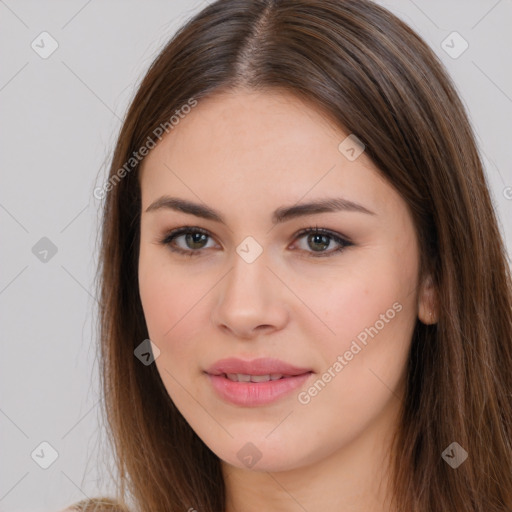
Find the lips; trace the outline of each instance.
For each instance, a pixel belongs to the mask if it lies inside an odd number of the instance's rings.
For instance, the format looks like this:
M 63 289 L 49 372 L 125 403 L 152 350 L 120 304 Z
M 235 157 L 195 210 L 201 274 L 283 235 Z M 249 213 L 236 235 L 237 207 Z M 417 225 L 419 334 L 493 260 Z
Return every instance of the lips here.
M 226 358 L 218 361 L 209 367 L 205 372 L 209 382 L 219 397 L 226 402 L 237 406 L 248 407 L 265 406 L 284 398 L 303 385 L 308 381 L 314 372 L 309 368 L 295 366 L 280 360 L 271 358 L 261 358 L 248 361 L 235 358 Z
M 218 361 L 209 367 L 205 373 L 216 376 L 225 376 L 233 380 L 248 382 L 248 377 L 263 377 L 268 376 L 270 381 L 288 377 L 300 375 L 312 372 L 311 368 L 302 367 L 298 367 L 277 359 L 271 358 L 260 358 L 247 361 L 236 358 L 227 358 Z M 260 382 L 263 380 L 255 378 L 253 382 Z

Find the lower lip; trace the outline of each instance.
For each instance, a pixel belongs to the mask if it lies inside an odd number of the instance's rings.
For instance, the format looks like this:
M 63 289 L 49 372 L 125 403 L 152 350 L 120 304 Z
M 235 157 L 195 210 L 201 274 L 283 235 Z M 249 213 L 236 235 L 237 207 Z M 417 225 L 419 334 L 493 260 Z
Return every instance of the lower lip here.
M 305 383 L 312 373 L 310 372 L 304 374 L 283 378 L 277 380 L 257 383 L 249 382 L 235 382 L 221 375 L 215 375 L 207 374 L 213 387 L 222 399 L 234 404 L 247 407 L 269 404 L 290 393 L 298 388 Z

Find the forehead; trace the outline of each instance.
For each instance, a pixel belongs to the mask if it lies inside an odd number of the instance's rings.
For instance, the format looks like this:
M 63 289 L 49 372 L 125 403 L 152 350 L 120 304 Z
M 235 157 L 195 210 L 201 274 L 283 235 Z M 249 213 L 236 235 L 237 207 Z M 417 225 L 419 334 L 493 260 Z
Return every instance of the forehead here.
M 158 194 L 179 192 L 192 199 L 213 197 L 218 207 L 227 207 L 236 198 L 250 202 L 265 202 L 274 196 L 279 203 L 296 202 L 307 194 L 317 197 L 333 193 L 353 195 L 349 199 L 366 199 L 376 210 L 383 199 L 383 186 L 389 192 L 390 187 L 364 153 L 352 162 L 339 151 L 339 144 L 349 136 L 321 111 L 290 94 L 275 92 L 238 91 L 218 94 L 200 100 L 158 144 L 147 156 L 142 165 L 140 177 L 144 205 L 155 199 Z

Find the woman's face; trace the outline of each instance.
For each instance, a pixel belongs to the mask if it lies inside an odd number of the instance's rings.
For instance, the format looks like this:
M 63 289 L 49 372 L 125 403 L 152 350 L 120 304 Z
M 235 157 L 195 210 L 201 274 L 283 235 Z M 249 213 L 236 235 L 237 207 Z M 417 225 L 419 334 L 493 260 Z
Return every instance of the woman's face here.
M 140 295 L 150 338 L 160 351 L 155 363 L 166 389 L 185 419 L 213 452 L 232 466 L 280 472 L 308 465 L 342 452 L 359 439 L 385 437 L 396 420 L 408 351 L 421 300 L 418 291 L 419 254 L 415 230 L 405 202 L 381 176 L 360 147 L 313 108 L 286 94 L 239 91 L 202 99 L 145 158 L 141 175 L 142 205 L 139 274 Z M 274 366 L 265 361 L 259 366 L 252 361 L 261 358 L 278 359 Z M 170 231 L 188 226 L 190 230 L 170 238 Z M 218 361 L 236 357 L 234 367 Z M 331 200 L 322 207 L 305 205 Z M 303 234 L 306 227 L 323 231 Z

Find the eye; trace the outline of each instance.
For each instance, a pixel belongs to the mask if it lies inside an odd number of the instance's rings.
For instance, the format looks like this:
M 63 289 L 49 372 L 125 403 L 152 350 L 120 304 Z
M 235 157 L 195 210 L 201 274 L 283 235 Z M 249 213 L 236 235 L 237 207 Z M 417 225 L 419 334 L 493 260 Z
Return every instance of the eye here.
M 314 257 L 325 257 L 342 251 L 347 247 L 348 247 L 354 244 L 341 235 L 332 231 L 315 226 L 304 229 L 295 236 L 299 239 L 304 237 L 308 248 L 312 248 L 314 254 L 310 255 Z M 323 250 L 330 246 L 332 241 L 338 244 L 338 248 L 328 251 Z
M 303 251 L 309 252 L 312 257 L 325 257 L 341 251 L 354 244 L 341 235 L 326 229 L 315 227 L 304 228 L 295 236 L 295 240 L 305 238 L 308 246 L 312 251 L 302 248 Z M 159 243 L 168 246 L 170 251 L 189 256 L 197 256 L 201 254 L 203 249 L 212 248 L 206 245 L 211 236 L 207 231 L 201 228 L 189 226 L 185 226 L 171 231 Z M 333 242 L 339 246 L 335 250 L 325 251 Z M 182 246 L 176 242 L 182 238 Z
M 195 256 L 199 255 L 202 249 L 206 248 L 206 241 L 210 236 L 207 231 L 197 227 L 185 226 L 176 229 L 167 234 L 165 238 L 160 243 L 168 246 L 171 251 L 189 256 Z M 176 240 L 184 237 L 183 241 L 186 247 L 176 245 Z

